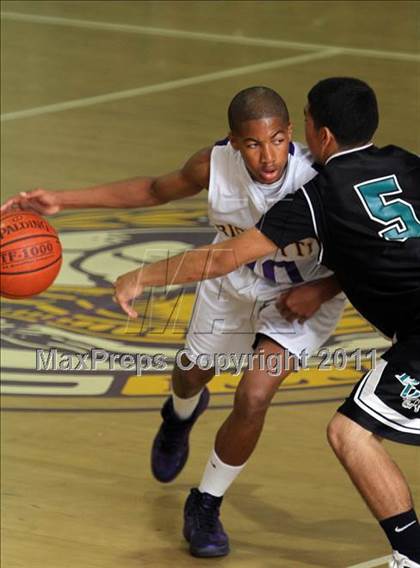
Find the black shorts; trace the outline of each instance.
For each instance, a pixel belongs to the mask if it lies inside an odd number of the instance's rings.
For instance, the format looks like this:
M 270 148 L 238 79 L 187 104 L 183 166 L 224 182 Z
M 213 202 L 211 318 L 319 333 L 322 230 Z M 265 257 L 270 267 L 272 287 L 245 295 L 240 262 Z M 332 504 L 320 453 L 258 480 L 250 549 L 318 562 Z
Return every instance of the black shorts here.
M 394 359 L 393 353 L 398 353 L 391 348 L 379 361 L 375 369 L 371 370 L 362 377 L 338 411 L 368 430 L 379 436 L 397 442 L 420 446 L 420 375 L 417 371 L 420 361 L 420 345 L 418 345 L 415 354 L 410 348 L 410 358 L 406 365 L 402 363 L 399 349 L 398 354 Z

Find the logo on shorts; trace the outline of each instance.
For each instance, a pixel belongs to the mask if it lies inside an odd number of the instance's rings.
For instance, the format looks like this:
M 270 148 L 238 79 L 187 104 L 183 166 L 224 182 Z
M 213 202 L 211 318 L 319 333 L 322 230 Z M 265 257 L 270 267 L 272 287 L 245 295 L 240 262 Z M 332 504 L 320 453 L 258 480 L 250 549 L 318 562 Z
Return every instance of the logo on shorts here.
M 401 392 L 400 395 L 403 400 L 402 407 L 406 409 L 411 409 L 416 413 L 420 412 L 420 390 L 415 387 L 420 385 L 420 381 L 413 378 L 406 373 L 403 373 L 395 376 L 400 382 L 404 387 Z

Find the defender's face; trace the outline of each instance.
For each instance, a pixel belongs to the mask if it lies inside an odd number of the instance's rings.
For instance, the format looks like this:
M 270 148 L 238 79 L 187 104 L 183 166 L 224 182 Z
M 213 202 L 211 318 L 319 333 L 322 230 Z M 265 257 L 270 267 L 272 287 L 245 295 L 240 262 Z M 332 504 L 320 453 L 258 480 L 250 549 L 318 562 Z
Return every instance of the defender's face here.
M 247 121 L 241 124 L 240 132 L 236 133 L 231 133 L 231 142 L 233 147 L 240 152 L 245 164 L 253 179 L 261 183 L 268 184 L 274 183 L 280 179 L 286 167 L 288 159 L 289 145 L 292 134 L 292 128 L 290 124 L 285 124 L 279 117 L 272 117 L 261 119 Z
M 308 105 L 304 108 L 305 136 L 308 147 L 316 163 L 322 164 L 324 160 L 323 159 L 323 153 L 322 134 L 321 129 L 317 130 L 314 123 L 313 119 L 310 113 Z

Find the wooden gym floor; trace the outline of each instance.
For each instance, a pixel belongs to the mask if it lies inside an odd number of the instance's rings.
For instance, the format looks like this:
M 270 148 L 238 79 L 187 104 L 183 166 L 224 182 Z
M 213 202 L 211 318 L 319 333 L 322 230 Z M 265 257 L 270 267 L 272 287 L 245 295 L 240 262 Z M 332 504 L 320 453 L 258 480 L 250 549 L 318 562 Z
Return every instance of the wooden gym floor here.
M 134 324 L 129 328 L 111 300 L 110 281 L 144 259 L 151 249 L 179 251 L 211 240 L 204 195 L 154 210 L 66 212 L 51 220 L 61 233 L 66 261 L 55 287 L 35 299 L 3 302 L 2 399 L 2 567 L 7 568 L 129 568 L 215 565 L 227 568 L 336 568 L 384 566 L 389 551 L 385 539 L 328 448 L 325 438 L 325 425 L 360 374 L 351 368 L 318 371 L 316 365 L 290 378 L 275 397 L 261 441 L 248 466 L 227 493 L 221 518 L 232 539 L 232 554 L 227 558 L 207 561 L 190 558 L 181 537 L 183 503 L 190 487 L 198 484 L 217 430 L 229 410 L 237 378 L 224 375 L 211 382 L 212 403 L 193 431 L 191 457 L 182 475 L 170 485 L 160 485 L 152 479 L 149 467 L 150 444 L 160 421 L 158 411 L 167 393 L 169 372 L 111 371 L 103 366 L 96 372 L 35 373 L 35 349 L 55 347 L 78 353 L 94 347 L 120 352 L 173 355 L 181 345 L 194 291 L 187 289 L 176 329 L 162 331 L 177 294 L 157 299 L 157 315 L 144 333 Z M 2 200 L 20 190 L 35 188 L 67 189 L 140 175 L 164 173 L 179 166 L 192 152 L 226 135 L 226 108 L 234 92 L 253 84 L 266 84 L 278 90 L 289 103 L 297 140 L 303 140 L 302 111 L 307 90 L 322 77 L 345 74 L 361 77 L 374 86 L 380 102 L 381 124 L 376 140 L 379 145 L 394 143 L 419 152 L 419 2 L 115 1 L 8 1 L 2 2 Z M 382 351 L 387 345 L 349 306 L 328 347 Z M 387 444 L 407 476 L 419 508 L 420 496 L 420 455 L 414 448 Z

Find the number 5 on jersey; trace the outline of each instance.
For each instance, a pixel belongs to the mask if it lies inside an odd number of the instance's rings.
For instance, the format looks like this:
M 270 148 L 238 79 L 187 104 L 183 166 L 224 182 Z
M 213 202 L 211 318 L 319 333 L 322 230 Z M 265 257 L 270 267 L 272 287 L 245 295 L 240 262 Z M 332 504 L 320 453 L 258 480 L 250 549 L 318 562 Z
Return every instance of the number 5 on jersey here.
M 395 175 L 392 175 L 381 178 L 373 179 L 354 186 L 356 191 L 364 206 L 370 218 L 376 222 L 386 226 L 387 227 L 377 232 L 381 237 L 387 240 L 393 240 L 404 241 L 409 238 L 420 237 L 420 222 L 416 215 L 412 205 L 408 202 L 400 198 L 389 199 L 393 195 L 402 194 L 402 190 Z

